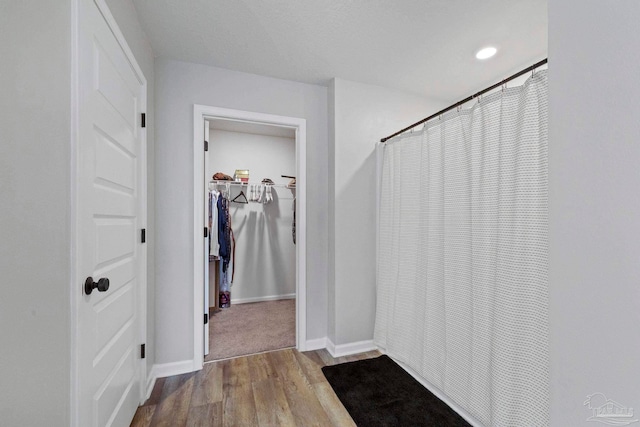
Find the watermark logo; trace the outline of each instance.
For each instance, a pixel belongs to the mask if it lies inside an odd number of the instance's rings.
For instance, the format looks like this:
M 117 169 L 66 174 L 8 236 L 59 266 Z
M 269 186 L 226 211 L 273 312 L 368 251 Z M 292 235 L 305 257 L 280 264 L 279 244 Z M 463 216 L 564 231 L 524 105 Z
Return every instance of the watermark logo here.
M 595 393 L 588 396 L 586 401 L 582 404 L 592 411 L 592 415 L 586 421 L 597 421 L 607 425 L 622 426 L 640 421 L 633 416 L 633 408 L 629 408 L 625 407 L 619 403 L 607 398 L 603 393 Z

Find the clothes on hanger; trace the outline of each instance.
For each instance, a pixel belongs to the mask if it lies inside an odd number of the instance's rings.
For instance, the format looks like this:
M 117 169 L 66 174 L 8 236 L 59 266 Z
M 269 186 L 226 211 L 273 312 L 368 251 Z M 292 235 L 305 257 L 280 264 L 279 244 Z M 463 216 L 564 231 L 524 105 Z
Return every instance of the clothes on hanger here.
M 274 184 L 268 184 L 263 183 L 259 184 L 251 185 L 250 196 L 250 201 L 255 202 L 266 204 L 273 202 L 274 200 L 272 189 Z
M 212 262 L 216 260 L 219 256 L 219 249 L 220 247 L 218 235 L 218 212 L 217 203 L 220 196 L 220 192 L 213 190 L 209 192 L 209 221 L 208 225 L 209 229 L 209 261 Z
M 257 195 L 256 202 L 261 203 L 263 199 L 264 191 L 264 186 L 258 186 L 258 191 Z
M 265 190 L 266 192 L 264 204 L 270 203 L 273 201 L 272 190 L 272 185 L 265 185 Z
M 257 202 L 266 204 L 278 201 L 277 193 L 273 193 L 273 188 L 281 185 L 276 185 L 270 178 L 265 178 L 258 184 L 242 184 L 226 180 L 226 182 L 211 182 L 209 196 L 209 226 L 211 231 L 209 238 L 210 261 L 219 260 L 218 273 L 218 303 L 220 308 L 230 307 L 231 299 L 230 290 L 233 284 L 235 275 L 235 249 L 236 243 L 231 221 L 231 203 L 241 201 L 241 203 Z M 295 190 L 296 180 L 292 176 L 290 182 L 284 186 L 290 189 L 294 195 L 292 206 L 293 216 L 291 228 L 293 244 L 296 245 L 296 205 Z M 231 190 L 234 185 L 239 185 L 241 189 L 239 194 L 232 198 Z M 213 178 L 225 178 L 219 175 Z M 246 185 L 247 193 L 243 191 Z
M 293 212 L 292 231 L 292 235 L 293 243 L 296 244 L 296 198 L 294 193 L 293 206 Z M 282 175 L 280 176 L 284 178 L 289 178 L 290 180 L 286 187 L 293 191 L 296 187 L 296 176 Z
M 223 262 L 220 262 L 219 271 L 219 308 L 226 308 L 230 307 L 230 289 L 229 270 L 223 270 Z
M 230 288 L 232 283 L 235 270 L 235 240 L 231 223 L 230 206 L 230 202 L 228 198 L 228 193 L 219 193 L 216 204 L 217 216 L 217 238 L 219 245 L 219 257 L 220 261 L 219 266 L 219 308 L 225 308 L 230 307 Z
M 233 285 L 233 282 L 235 274 L 235 263 L 236 265 L 235 258 L 235 251 L 236 243 L 234 233 L 232 229 L 230 229 L 231 239 L 232 250 L 231 259 L 230 264 L 231 262 L 231 272 L 232 270 L 230 285 Z
M 226 272 L 230 259 L 231 255 L 230 221 L 229 208 L 229 202 L 227 198 L 223 196 L 218 198 L 217 206 L 218 208 L 218 228 L 219 254 L 224 271 Z

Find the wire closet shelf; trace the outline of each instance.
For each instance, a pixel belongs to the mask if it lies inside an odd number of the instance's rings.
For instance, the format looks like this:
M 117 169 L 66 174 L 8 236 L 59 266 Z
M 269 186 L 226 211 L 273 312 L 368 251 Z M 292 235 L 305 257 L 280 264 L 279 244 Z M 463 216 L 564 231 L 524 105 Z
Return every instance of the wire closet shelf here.
M 295 185 L 283 184 L 274 184 L 259 182 L 244 182 L 240 181 L 220 180 L 210 180 L 209 183 L 209 188 L 211 189 L 217 186 L 224 186 L 228 185 L 233 186 L 247 186 L 251 185 L 258 186 L 266 186 L 276 188 L 280 188 L 295 189 L 296 187 Z

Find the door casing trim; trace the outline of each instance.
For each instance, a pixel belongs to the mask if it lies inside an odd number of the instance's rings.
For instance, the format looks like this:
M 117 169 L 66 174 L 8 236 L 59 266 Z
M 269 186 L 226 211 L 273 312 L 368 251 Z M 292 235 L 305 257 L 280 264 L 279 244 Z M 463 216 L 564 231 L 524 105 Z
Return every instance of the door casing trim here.
M 194 328 L 193 371 L 202 369 L 204 360 L 203 338 L 204 328 L 201 308 L 204 303 L 204 248 L 202 242 L 202 230 L 205 225 L 204 210 L 204 151 L 203 147 L 204 135 L 204 120 L 209 119 L 220 119 L 263 124 L 295 129 L 296 161 L 296 298 L 296 348 L 300 351 L 306 351 L 306 313 L 307 309 L 306 266 L 306 127 L 306 119 L 194 104 L 194 138 L 193 143 L 194 161 L 193 165 L 194 175 L 194 239 L 193 244 L 194 252 L 194 277 L 193 290 Z

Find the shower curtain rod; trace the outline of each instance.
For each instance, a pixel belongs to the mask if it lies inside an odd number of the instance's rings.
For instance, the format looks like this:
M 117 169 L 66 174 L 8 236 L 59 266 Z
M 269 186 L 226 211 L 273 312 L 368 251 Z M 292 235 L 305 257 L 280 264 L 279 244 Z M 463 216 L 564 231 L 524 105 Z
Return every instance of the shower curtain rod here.
M 470 101 L 492 90 L 497 88 L 514 79 L 547 63 L 548 59 L 546 58 L 542 60 L 493 85 L 474 94 L 446 108 L 396 132 L 389 136 L 381 139 L 380 142 L 383 143 L 392 138 L 441 115 Z

